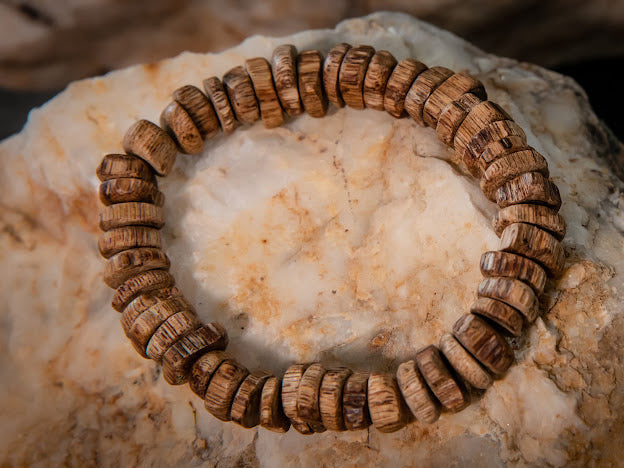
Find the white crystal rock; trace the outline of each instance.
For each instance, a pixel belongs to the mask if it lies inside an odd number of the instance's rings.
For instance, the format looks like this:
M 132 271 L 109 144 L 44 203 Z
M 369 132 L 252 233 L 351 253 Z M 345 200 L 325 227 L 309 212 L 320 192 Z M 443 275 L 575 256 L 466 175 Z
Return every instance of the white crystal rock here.
M 0 332 L 0 461 L 4 465 L 84 465 L 329 466 L 462 466 L 619 464 L 624 435 L 623 293 L 624 261 L 624 186 L 605 162 L 618 150 L 592 112 L 583 91 L 571 80 L 537 67 L 488 55 L 448 33 L 403 15 L 385 13 L 343 22 L 334 30 L 310 31 L 283 38 L 254 37 L 219 55 L 186 54 L 151 65 L 137 66 L 73 84 L 45 106 L 32 112 L 24 131 L 0 144 L 1 295 L 3 299 Z M 371 430 L 302 436 L 293 430 L 282 436 L 262 429 L 247 430 L 212 418 L 186 386 L 170 387 L 160 378 L 158 365 L 139 358 L 124 337 L 101 277 L 103 263 L 96 251 L 98 200 L 94 170 L 103 154 L 118 151 L 124 131 L 136 118 L 156 119 L 176 87 L 222 73 L 252 56 L 269 57 L 275 45 L 292 41 L 299 49 L 328 48 L 340 41 L 369 44 L 390 51 L 399 59 L 409 56 L 479 76 L 492 99 L 506 108 L 526 131 L 530 143 L 546 156 L 564 201 L 561 212 L 568 220 L 567 271 L 544 295 L 544 313 L 516 345 L 517 364 L 467 409 L 428 426 L 416 423 L 390 435 Z M 180 156 L 172 175 L 160 183 L 167 197 L 164 242 L 179 286 L 205 321 L 218 320 L 226 326 L 231 340 L 229 349 L 245 366 L 281 373 L 293 362 L 320 359 L 329 366 L 340 363 L 359 369 L 391 370 L 425 344 L 435 343 L 470 306 L 480 279 L 478 260 L 483 251 L 498 247 L 490 222 L 495 209 L 432 130 L 372 110 L 332 109 L 324 120 L 300 116 L 279 129 L 267 130 L 260 123 L 207 143 L 203 156 Z

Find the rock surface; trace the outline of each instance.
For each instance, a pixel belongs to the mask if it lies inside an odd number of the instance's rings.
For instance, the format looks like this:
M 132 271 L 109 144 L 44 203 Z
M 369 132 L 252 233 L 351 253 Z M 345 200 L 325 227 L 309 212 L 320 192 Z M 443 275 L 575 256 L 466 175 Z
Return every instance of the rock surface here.
M 24 131 L 0 144 L 0 274 L 1 316 L 0 337 L 0 465 L 157 466 L 449 466 L 557 466 L 618 465 L 624 440 L 624 288 L 624 185 L 607 165 L 620 144 L 607 139 L 582 90 L 569 79 L 540 68 L 489 55 L 450 34 L 401 14 L 377 14 L 340 23 L 335 30 L 311 31 L 280 39 L 256 37 L 218 55 L 185 54 L 154 64 L 137 66 L 73 84 L 42 108 L 32 112 Z M 275 46 L 286 41 L 325 51 L 336 42 L 367 43 L 395 54 L 474 73 L 483 81 L 491 98 L 506 108 L 526 131 L 531 144 L 546 156 L 563 197 L 562 213 L 568 221 L 567 268 L 561 280 L 547 289 L 543 314 L 515 346 L 518 363 L 467 409 L 427 427 L 416 423 L 390 435 L 372 429 L 350 433 L 326 433 L 306 438 L 293 431 L 281 436 L 261 429 L 247 430 L 215 420 L 186 387 L 168 387 L 155 364 L 141 359 L 125 340 L 101 277 L 103 263 L 96 251 L 98 205 L 94 169 L 103 154 L 120 150 L 123 131 L 137 118 L 157 119 L 173 88 L 224 72 L 251 56 L 269 56 Z M 334 109 L 320 121 L 304 115 L 273 131 L 256 125 L 208 143 L 202 157 L 180 156 L 173 174 L 160 184 L 167 197 L 164 240 L 179 287 L 196 306 L 203 320 L 220 320 L 230 332 L 230 350 L 249 368 L 263 367 L 280 374 L 293 361 L 320 359 L 329 366 L 339 362 L 357 369 L 393 369 L 421 346 L 436 341 L 471 304 L 480 277 L 478 262 L 481 252 L 498 244 L 489 221 L 495 209 L 431 130 L 371 110 Z

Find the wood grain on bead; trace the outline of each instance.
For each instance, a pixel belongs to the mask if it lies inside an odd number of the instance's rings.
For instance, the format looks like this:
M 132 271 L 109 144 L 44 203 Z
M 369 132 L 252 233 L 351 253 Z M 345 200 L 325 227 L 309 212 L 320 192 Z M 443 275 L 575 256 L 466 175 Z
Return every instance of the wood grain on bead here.
M 146 247 L 161 248 L 161 239 L 160 230 L 144 226 L 126 226 L 107 231 L 102 234 L 98 241 L 98 250 L 105 259 L 124 250 L 140 247 Z
M 500 301 L 486 297 L 478 297 L 476 301 L 471 305 L 470 312 L 476 314 L 487 319 L 500 327 L 500 329 L 511 335 L 516 337 L 521 335 L 524 321 L 523 315 L 514 308 Z
M 297 395 L 297 415 L 299 419 L 308 423 L 321 423 L 321 417 L 319 401 L 321 383 L 326 370 L 321 363 L 313 363 L 304 372 L 299 383 Z
M 526 140 L 526 137 L 517 135 L 509 135 L 498 140 L 487 143 L 481 153 L 477 158 L 477 165 L 480 172 L 484 172 L 489 166 L 493 162 L 499 158 L 508 154 L 523 150 L 529 149 L 529 146 Z M 499 121 L 499 123 L 506 122 L 504 121 Z
M 178 150 L 186 154 L 199 154 L 203 149 L 203 139 L 198 129 L 190 116 L 187 112 L 178 102 L 174 100 L 167 105 L 163 110 L 160 116 L 160 125 L 171 137 L 176 143 Z
M 539 313 L 539 307 L 538 300 L 532 288 L 523 282 L 513 278 L 496 277 L 498 278 L 484 278 L 478 287 L 477 293 L 479 297 L 487 297 L 501 301 L 509 305 L 517 310 L 530 322 L 534 321 Z
M 339 82 L 339 76 L 340 70 L 345 54 L 352 46 L 344 42 L 336 45 L 328 52 L 323 65 L 323 86 L 329 102 L 330 102 L 338 107 L 344 107 L 345 103 L 341 94 Z
M 468 397 L 458 381 L 452 376 L 451 372 L 443 360 L 437 347 L 433 345 L 429 345 L 418 352 L 415 357 L 416 363 L 421 374 L 429 387 L 440 403 L 450 412 L 456 412 L 466 407 L 469 403 Z
M 177 149 L 175 143 L 165 131 L 150 121 L 144 120 L 139 120 L 128 129 L 123 139 L 123 149 L 128 153 L 136 155 L 148 163 L 158 175 L 165 176 L 169 174 L 175 162 L 177 154 Z
M 140 294 L 163 288 L 173 286 L 175 281 L 172 275 L 167 270 L 149 270 L 132 277 L 119 286 L 115 291 L 111 305 L 115 311 L 122 312 L 129 303 Z
M 259 57 L 250 59 L 245 62 L 246 69 L 250 77 L 259 104 L 261 117 L 266 128 L 274 128 L 280 126 L 284 121 L 281 105 L 274 86 L 272 73 L 270 65 L 266 59 Z
M 146 350 L 146 354 L 149 358 L 159 362 L 161 361 L 165 352 L 180 339 L 187 334 L 203 325 L 193 310 L 184 310 L 167 318 L 157 329 L 149 340 Z
M 101 230 L 106 231 L 117 228 L 127 226 L 146 226 L 156 228 L 161 228 L 164 224 L 164 217 L 162 208 L 151 203 L 133 202 L 121 203 L 106 206 L 101 209 L 99 216 L 99 226 Z
M 249 374 L 248 370 L 234 359 L 227 359 L 221 363 L 211 378 L 205 393 L 204 402 L 205 409 L 216 418 L 224 422 L 231 421 L 231 409 L 233 400 L 240 386 L 244 380 Z
M 507 226 L 516 223 L 523 223 L 533 225 L 548 232 L 560 241 L 565 237 L 566 229 L 565 219 L 558 213 L 554 210 L 546 206 L 541 205 L 523 204 L 509 206 L 499 210 L 493 219 L 492 222 L 495 233 L 500 237 Z
M 258 104 L 252 83 L 248 73 L 243 66 L 236 66 L 228 71 L 223 77 L 222 81 L 236 118 L 241 124 L 252 124 L 258 120 L 260 116 Z
M 348 430 L 359 430 L 369 427 L 371 423 L 369 410 L 367 402 L 368 384 L 369 374 L 364 372 L 355 372 L 347 378 L 343 388 L 343 416 L 345 425 Z
M 407 94 L 405 102 L 405 109 L 412 119 L 422 126 L 426 125 L 423 114 L 425 104 L 434 91 L 446 80 L 453 75 L 453 71 L 447 68 L 436 66 L 423 71 L 416 79 L 411 86 Z M 435 126 L 435 122 L 431 126 Z
M 138 202 L 151 203 L 160 206 L 164 203 L 164 195 L 160 192 L 156 183 L 136 178 L 120 178 L 116 179 L 110 179 L 101 183 L 99 187 L 99 199 L 104 205 L 108 205 L 131 202 Z
M 190 85 L 186 85 L 176 89 L 173 93 L 173 99 L 183 107 L 190 117 L 197 128 L 203 140 L 209 139 L 215 136 L 219 132 L 220 128 L 219 120 L 212 104 L 205 94 L 195 86 Z
M 425 102 L 422 115 L 424 123 L 429 127 L 436 128 L 440 115 L 447 105 L 453 102 L 466 93 L 470 93 L 483 100 L 488 98 L 482 83 L 471 76 L 463 73 L 455 73 L 436 87 Z
M 257 426 L 260 422 L 260 403 L 263 386 L 272 375 L 269 371 L 259 370 L 251 373 L 245 378 L 239 387 L 234 397 L 230 413 L 232 421 L 245 428 L 251 428 Z
M 280 378 L 276 377 L 270 377 L 265 383 L 262 389 L 260 404 L 260 426 L 273 432 L 284 433 L 290 429 L 290 422 L 284 413 L 282 405 L 282 398 L 281 394 L 282 388 L 282 382 Z
M 369 63 L 366 73 L 363 86 L 363 95 L 365 107 L 380 111 L 384 111 L 384 98 L 387 82 L 393 70 L 397 63 L 397 61 L 391 53 L 385 50 L 382 50 L 375 53 Z
M 309 425 L 298 417 L 297 404 L 299 385 L 304 372 L 308 368 L 308 364 L 293 364 L 285 372 L 282 382 L 282 404 L 285 415 L 290 419 L 293 428 L 303 435 L 311 435 L 314 431 Z
M 342 61 L 339 73 L 339 87 L 342 98 L 347 106 L 357 109 L 364 109 L 363 86 L 368 65 L 375 51 L 373 47 L 364 45 L 358 45 L 347 50 Z
M 430 424 L 439 419 L 440 411 L 434 396 L 431 393 L 414 360 L 410 360 L 399 365 L 396 375 L 399 388 L 405 401 L 412 413 L 419 422 Z
M 211 77 L 203 80 L 203 87 L 212 104 L 222 129 L 225 134 L 230 134 L 236 129 L 237 123 L 235 114 L 222 82 L 216 77 Z
M 414 81 L 420 73 L 427 69 L 427 66 L 421 62 L 410 58 L 406 58 L 397 64 L 393 70 L 387 82 L 384 97 L 384 109 L 392 116 L 396 118 L 401 118 L 405 113 L 405 100 L 408 92 Z
M 475 133 L 471 137 L 463 150 L 463 153 L 459 155 L 473 176 L 480 177 L 482 172 L 486 170 L 493 160 L 487 155 L 483 154 L 487 146 L 494 142 L 499 142 L 511 137 L 520 138 L 526 143 L 526 137 L 525 133 L 519 125 L 509 118 L 507 119 L 501 119 L 492 121 L 486 124 Z M 495 117 L 497 112 L 492 112 Z
M 307 50 L 300 53 L 297 60 L 297 71 L 299 91 L 301 101 L 306 112 L 311 116 L 317 118 L 323 117 L 326 113 L 327 109 L 327 99 L 324 91 L 322 79 L 322 66 L 323 60 L 320 52 L 313 50 Z
M 218 350 L 216 351 L 210 351 L 198 358 L 193 364 L 190 371 L 189 380 L 189 387 L 196 395 L 203 399 L 210 381 L 217 369 L 226 359 L 233 359 L 230 355 L 224 351 Z
M 461 125 L 466 117 L 475 106 L 483 102 L 483 100 L 475 95 L 470 93 L 466 93 L 450 103 L 441 111 L 436 127 L 437 138 L 449 147 L 454 148 L 454 140 L 458 129 Z
M 522 174 L 529 172 L 538 172 L 548 178 L 549 174 L 548 163 L 542 155 L 533 149 L 526 149 L 500 157 L 490 164 L 481 177 L 480 186 L 485 196 L 491 201 L 496 201 L 496 190 L 507 182 Z
M 104 273 L 104 281 L 110 288 L 117 288 L 129 279 L 139 274 L 149 270 L 168 270 L 170 266 L 170 261 L 162 250 L 155 248 L 145 248 L 141 247 L 120 252 L 109 258 L 105 266 Z
M 466 314 L 459 319 L 453 327 L 453 334 L 462 345 L 466 349 L 483 365 L 496 376 L 504 374 L 512 364 L 514 359 L 513 352 L 506 340 L 495 330 L 482 319 L 473 314 Z
M 120 321 L 125 335 L 128 336 L 130 329 L 136 318 L 151 307 L 169 298 L 180 296 L 181 294 L 178 288 L 174 286 L 163 288 L 140 294 L 127 305 L 122 312 Z
M 441 337 L 439 344 L 440 350 L 444 355 L 457 374 L 473 387 L 479 389 L 487 389 L 492 383 L 492 378 L 470 354 L 451 334 L 447 333 Z
M 547 206 L 558 211 L 561 205 L 561 200 L 558 188 L 555 184 L 538 172 L 529 172 L 516 177 L 497 189 L 496 194 L 496 202 L 501 209 L 511 205 L 528 203 Z
M 276 91 L 284 111 L 290 116 L 296 116 L 303 112 L 299 96 L 296 64 L 297 60 L 297 50 L 294 45 L 288 44 L 277 46 L 273 52 L 271 61 L 272 73 L 275 85 Z
M 350 369 L 343 367 L 327 370 L 322 379 L 319 396 L 319 404 L 322 423 L 328 430 L 337 431 L 342 431 L 346 430 L 343 414 L 343 388 L 346 381 L 352 373 Z
M 396 379 L 393 375 L 382 373 L 373 373 L 369 376 L 368 383 L 368 406 L 372 422 L 375 428 L 381 432 L 388 433 L 395 432 L 405 426 L 409 421 L 411 414 L 406 406 L 397 384 Z
M 486 277 L 504 277 L 515 278 L 531 286 L 537 296 L 543 292 L 546 281 L 546 274 L 543 268 L 533 261 L 525 257 L 508 252 L 500 251 L 488 251 L 481 255 L 480 264 L 481 273 Z
M 545 268 L 548 274 L 556 277 L 562 273 L 565 263 L 565 253 L 559 241 L 552 234 L 533 225 L 522 223 L 514 223 L 507 226 L 502 233 L 500 240 L 500 250 L 521 255 L 533 260 Z
M 142 179 L 151 182 L 155 182 L 155 174 L 150 165 L 138 157 L 133 155 L 123 154 L 107 154 L 101 161 L 96 170 L 96 175 L 101 182 L 112 179 L 123 178 L 133 178 Z

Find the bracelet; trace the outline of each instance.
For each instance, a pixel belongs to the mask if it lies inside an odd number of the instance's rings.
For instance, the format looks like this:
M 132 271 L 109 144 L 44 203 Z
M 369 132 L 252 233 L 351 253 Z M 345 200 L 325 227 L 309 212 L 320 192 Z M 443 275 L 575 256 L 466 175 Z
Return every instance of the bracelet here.
M 203 82 L 205 93 L 189 84 L 174 91 L 172 102 L 161 112 L 160 126 L 142 119 L 130 126 L 123 139 L 124 154 L 106 154 L 97 169 L 101 202 L 99 251 L 106 260 L 104 282 L 115 291 L 111 306 L 121 314 L 121 326 L 138 354 L 161 363 L 163 376 L 172 386 L 188 383 L 192 391 L 203 399 L 206 410 L 221 421 L 232 421 L 248 429 L 259 425 L 274 432 L 287 432 L 291 426 L 301 434 L 364 429 L 372 425 L 382 432 L 395 432 L 414 420 L 429 424 L 439 419 L 441 411 L 456 412 L 469 405 L 471 389 L 483 390 L 505 374 L 515 357 L 506 337 L 520 337 L 524 325 L 533 322 L 539 314 L 539 299 L 548 278 L 562 273 L 566 257 L 561 244 L 567 226 L 558 211 L 562 201 L 557 187 L 549 177 L 547 160 L 526 142 L 526 135 L 505 110 L 489 100 L 483 84 L 471 76 L 439 66 L 430 67 L 410 57 L 399 62 L 387 51 L 376 51 L 370 46 L 341 43 L 333 47 L 325 57 L 317 50 L 298 51 L 291 44 L 276 47 L 270 61 L 255 57 L 228 71 L 221 80 L 213 76 Z M 412 359 L 399 365 L 395 373 L 353 371 L 345 367 L 325 368 L 321 362 L 292 364 L 281 378 L 261 369 L 251 372 L 224 351 L 228 344 L 227 331 L 218 323 L 202 324 L 193 307 L 176 286 L 169 269 L 171 262 L 161 247 L 164 195 L 159 189 L 156 176 L 164 177 L 171 171 L 178 153 L 201 154 L 206 140 L 261 119 L 267 128 L 279 127 L 286 119 L 306 112 L 313 117 L 324 117 L 330 102 L 336 106 L 385 111 L 396 119 L 407 115 L 421 125 L 434 128 L 439 139 L 454 150 L 471 175 L 480 179 L 480 186 L 487 199 L 499 205 L 492 224 L 500 240 L 499 250 L 484 252 L 479 265 L 484 278 L 477 288 L 477 298 L 471 307 L 437 343 L 418 350 Z

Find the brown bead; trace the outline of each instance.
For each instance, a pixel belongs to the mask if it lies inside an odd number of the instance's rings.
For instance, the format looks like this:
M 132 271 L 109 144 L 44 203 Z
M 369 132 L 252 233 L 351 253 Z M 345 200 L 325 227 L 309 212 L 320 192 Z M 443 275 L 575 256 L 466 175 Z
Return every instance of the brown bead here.
M 152 203 L 161 206 L 164 202 L 164 196 L 158 189 L 155 183 L 135 178 L 121 178 L 107 180 L 101 183 L 99 187 L 99 196 L 100 200 L 104 205 L 108 205 L 131 202 L 141 202 Z
M 150 203 L 132 202 L 109 205 L 105 207 L 100 211 L 99 222 L 100 229 L 104 231 L 130 225 L 145 226 L 156 228 L 161 228 L 164 224 L 164 218 L 162 208 Z
M 160 125 L 171 137 L 176 143 L 179 151 L 188 154 L 197 154 L 203 151 L 203 139 L 198 129 L 190 116 L 187 112 L 178 102 L 174 100 L 165 107 L 160 116 Z
M 297 61 L 297 65 L 299 92 L 304 109 L 310 116 L 318 118 L 322 117 L 326 114 L 327 108 L 327 99 L 324 92 L 321 71 L 323 60 L 321 55 L 318 51 L 312 50 L 300 52 Z
M 339 80 L 339 73 L 345 54 L 352 47 L 346 43 L 341 43 L 334 46 L 328 53 L 325 59 L 323 67 L 323 84 L 328 100 L 338 107 L 344 107 L 345 104 L 340 91 Z
M 246 69 L 252 82 L 259 105 L 261 117 L 266 128 L 274 128 L 280 126 L 284 121 L 282 110 L 273 82 L 273 77 L 270 65 L 266 59 L 259 57 L 250 59 L 245 62 Z
M 533 225 L 522 223 L 515 223 L 507 226 L 503 232 L 500 241 L 500 250 L 513 253 L 527 257 L 533 260 L 545 268 L 546 272 L 555 277 L 561 274 L 564 268 L 565 262 L 565 253 L 559 241 L 549 233 Z
M 249 373 L 248 370 L 233 359 L 228 359 L 221 363 L 210 380 L 205 394 L 204 405 L 208 412 L 221 421 L 231 421 L 231 409 L 233 400 L 240 386 Z
M 272 73 L 277 94 L 284 110 L 289 116 L 295 116 L 303 113 L 299 95 L 296 66 L 297 54 L 297 49 L 292 44 L 285 44 L 279 46 L 274 50 L 271 61 Z
M 496 234 L 500 237 L 507 226 L 514 223 L 523 223 L 533 225 L 548 232 L 560 241 L 565 237 L 566 229 L 565 219 L 558 213 L 554 210 L 548 207 L 540 205 L 524 204 L 511 205 L 499 210 L 493 219 L 492 223 Z
M 438 420 L 440 413 L 439 408 L 425 381 L 413 360 L 411 360 L 400 364 L 397 370 L 397 378 L 398 384 L 404 399 L 413 414 L 419 422 L 430 424 Z
M 339 74 L 339 87 L 342 98 L 347 106 L 357 109 L 364 109 L 363 86 L 367 68 L 370 61 L 375 51 L 373 47 L 362 45 L 358 45 L 347 50 L 343 59 Z
M 455 412 L 459 411 L 467 406 L 469 402 L 468 398 L 460 384 L 455 380 L 446 364 L 443 361 L 439 351 L 434 345 L 429 345 L 418 352 L 415 357 L 418 368 L 421 374 L 429 387 L 440 402 L 448 411 Z
M 264 428 L 274 432 L 283 433 L 287 432 L 290 427 L 290 422 L 284 413 L 282 406 L 282 395 L 281 397 L 282 382 L 280 378 L 276 377 L 270 377 L 265 383 L 262 389 L 260 404 L 260 425 Z
M 146 355 L 151 359 L 160 362 L 163 356 L 168 349 L 180 339 L 187 334 L 198 328 L 202 325 L 195 313 L 191 310 L 184 310 L 167 318 L 154 333 L 148 343 L 146 350 Z
M 170 266 L 169 260 L 162 250 L 154 248 L 145 248 L 141 247 L 120 252 L 109 258 L 106 264 L 104 272 L 104 281 L 110 288 L 117 288 L 129 279 L 139 274 L 149 270 L 168 270 Z
M 133 155 L 121 154 L 107 154 L 101 161 L 96 170 L 96 175 L 101 182 L 112 179 L 123 178 L 135 178 L 153 182 L 155 181 L 155 176 L 150 165 L 141 159 Z
M 471 307 L 470 312 L 488 319 L 501 327 L 502 330 L 514 336 L 520 336 L 522 332 L 523 322 L 523 316 L 514 308 L 500 301 L 486 297 L 479 297 Z
M 165 176 L 169 174 L 175 162 L 177 155 L 177 149 L 175 143 L 165 131 L 150 121 L 144 120 L 139 120 L 128 129 L 123 139 L 123 147 L 124 151 L 136 155 L 148 163 L 158 175 Z
M 488 251 L 481 255 L 480 266 L 483 276 L 488 277 L 503 277 L 516 278 L 532 287 L 536 295 L 540 295 L 544 289 L 546 281 L 546 274 L 543 268 L 533 261 L 525 257 L 508 252 L 496 251 Z
M 561 205 L 561 200 L 558 188 L 555 184 L 538 172 L 527 172 L 509 181 L 497 189 L 496 194 L 496 202 L 501 209 L 511 205 L 527 203 L 543 205 L 558 211 Z
M 462 345 L 466 349 L 483 365 L 496 376 L 504 374 L 513 362 L 514 358 L 513 352 L 505 339 L 482 319 L 475 315 L 471 314 L 466 314 L 459 319 L 455 324 L 453 328 L 453 334 Z
M 293 427 L 302 434 L 308 435 L 314 432 L 310 425 L 300 419 L 298 415 L 297 405 L 299 385 L 305 371 L 308 367 L 308 364 L 293 364 L 285 372 L 282 383 L 282 404 L 285 415 L 289 418 Z
M 486 197 L 491 201 L 496 201 L 496 190 L 510 180 L 526 172 L 538 172 L 547 177 L 549 176 L 548 164 L 544 157 L 536 151 L 532 149 L 523 150 L 500 157 L 492 163 L 490 165 L 483 174 L 480 183 L 481 188 Z
M 347 378 L 353 373 L 349 368 L 339 367 L 341 368 L 329 369 L 324 375 L 321 384 L 320 390 L 319 403 L 322 423 L 328 430 L 337 431 L 342 431 L 346 430 L 343 414 L 343 388 Z
M 412 84 L 419 74 L 426 70 L 427 66 L 423 63 L 410 58 L 406 58 L 397 64 L 389 78 L 386 87 L 384 95 L 384 109 L 391 115 L 396 118 L 402 117 L 405 113 L 405 100 L 408 92 Z
M 499 278 L 485 278 L 479 285 L 477 293 L 479 297 L 487 297 L 501 301 L 509 305 L 517 310 L 526 318 L 528 322 L 533 322 L 539 313 L 539 307 L 538 300 L 530 286 L 517 279 L 497 277 Z
M 173 99 L 179 103 L 189 115 L 204 141 L 217 135 L 220 129 L 219 121 L 213 106 L 210 101 L 203 92 L 196 87 L 191 85 L 185 85 L 175 90 L 173 94 Z
M 299 383 L 297 395 L 297 415 L 299 419 L 308 423 L 321 423 L 321 417 L 319 401 L 321 383 L 326 370 L 320 363 L 313 363 L 304 372 Z
M 456 100 L 466 93 L 470 93 L 484 100 L 488 98 L 482 83 L 471 76 L 463 73 L 456 73 L 445 80 L 431 93 L 424 106 L 422 115 L 424 123 L 430 127 L 436 128 L 440 115 L 447 105 Z
M 425 104 L 434 91 L 446 80 L 453 75 L 453 71 L 443 67 L 436 66 L 423 71 L 415 80 L 409 90 L 405 102 L 405 109 L 410 116 L 420 125 L 424 126 L 426 125 L 423 114 Z
M 477 160 L 478 169 L 480 173 L 485 171 L 490 164 L 499 158 L 508 154 L 523 150 L 529 149 L 530 147 L 526 141 L 526 137 L 518 135 L 509 135 L 498 140 L 487 143 Z M 508 121 L 499 121 L 495 123 L 504 123 Z
M 180 296 L 181 294 L 178 288 L 173 286 L 163 288 L 141 294 L 131 301 L 124 309 L 121 316 L 121 324 L 125 335 L 128 336 L 130 329 L 136 318 L 151 307 L 169 298 Z
M 393 70 L 397 63 L 397 61 L 391 53 L 385 50 L 376 51 L 369 64 L 366 73 L 363 86 L 363 94 L 365 107 L 380 111 L 384 111 L 384 96 L 387 82 Z
M 201 398 L 204 399 L 210 380 L 221 363 L 227 359 L 233 359 L 226 352 L 219 350 L 215 351 L 210 351 L 200 357 L 192 365 L 189 378 L 189 386 L 194 393 Z
M 475 106 L 483 102 L 483 100 L 475 95 L 470 93 L 466 93 L 450 103 L 441 111 L 436 128 L 436 132 L 439 140 L 454 149 L 454 140 L 458 129 L 461 125 L 466 117 Z
M 159 289 L 174 286 L 174 279 L 172 275 L 165 270 L 150 270 L 139 274 L 127 280 L 116 289 L 111 305 L 117 312 L 122 312 L 127 305 L 140 294 L 145 293 Z
M 216 77 L 213 76 L 204 80 L 203 83 L 204 89 L 213 106 L 221 127 L 225 134 L 230 134 L 236 129 L 237 123 L 235 115 L 226 92 L 221 81 Z
M 348 430 L 355 430 L 364 429 L 370 426 L 371 422 L 368 404 L 368 384 L 369 374 L 364 372 L 354 372 L 345 382 L 343 390 L 343 415 L 345 426 Z
M 234 397 L 231 409 L 231 417 L 232 421 L 246 428 L 251 428 L 257 426 L 260 422 L 260 403 L 263 386 L 272 375 L 268 371 L 259 370 L 251 373 L 243 380 Z
M 487 389 L 492 383 L 492 378 L 481 366 L 461 345 L 451 334 L 446 333 L 441 338 L 439 344 L 439 348 L 458 375 L 462 377 L 469 384 L 478 389 Z
M 228 71 L 222 78 L 222 82 L 237 120 L 243 124 L 252 124 L 258 120 L 260 116 L 258 104 L 251 80 L 248 74 L 242 66 L 236 66 Z
M 101 235 L 98 241 L 98 250 L 105 259 L 124 250 L 140 247 L 146 247 L 161 248 L 161 238 L 159 229 L 142 226 L 126 226 L 107 231 Z
M 369 376 L 368 383 L 368 406 L 372 422 L 376 429 L 385 433 L 392 433 L 404 427 L 409 421 L 410 415 L 397 384 L 396 378 L 390 374 L 378 373 L 373 373 Z

